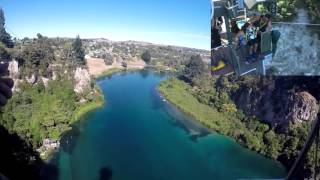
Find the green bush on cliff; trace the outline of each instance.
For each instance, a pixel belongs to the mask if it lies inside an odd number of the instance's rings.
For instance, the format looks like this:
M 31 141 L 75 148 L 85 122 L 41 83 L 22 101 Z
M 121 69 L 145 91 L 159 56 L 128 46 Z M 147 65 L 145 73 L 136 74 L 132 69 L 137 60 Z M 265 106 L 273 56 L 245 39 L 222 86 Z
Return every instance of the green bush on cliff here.
M 50 81 L 47 88 L 44 89 L 43 84 L 39 83 L 33 86 L 25 82 L 19 85 L 20 90 L 14 94 L 14 95 L 7 105 L 7 106 L 2 109 L 2 113 L 0 113 L 0 124 L 4 125 L 9 130 L 16 133 L 25 139 L 30 141 L 35 147 L 45 138 L 58 139 L 62 132 L 66 131 L 72 121 L 75 111 L 79 106 L 76 102 L 76 96 L 73 90 L 73 83 L 69 80 L 65 79 L 61 80 Z

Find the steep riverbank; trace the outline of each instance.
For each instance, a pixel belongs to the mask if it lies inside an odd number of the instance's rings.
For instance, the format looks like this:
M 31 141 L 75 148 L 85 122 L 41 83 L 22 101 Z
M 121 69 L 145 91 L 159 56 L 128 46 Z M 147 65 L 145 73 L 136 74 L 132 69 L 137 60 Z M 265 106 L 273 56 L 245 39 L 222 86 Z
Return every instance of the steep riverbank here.
M 159 92 L 168 100 L 178 108 L 187 114 L 191 116 L 196 120 L 200 122 L 207 127 L 221 134 L 229 136 L 236 140 L 239 143 L 248 148 L 264 155 L 271 158 L 276 159 L 277 157 L 272 155 L 272 153 L 268 149 L 269 144 L 264 144 L 264 139 L 266 139 L 266 134 L 274 133 L 267 127 L 268 126 L 258 122 L 255 122 L 255 125 L 252 124 L 250 129 L 247 127 L 246 123 L 234 116 L 219 112 L 213 108 L 207 105 L 201 103 L 191 94 L 190 89 L 191 87 L 185 83 L 174 78 L 161 82 L 158 88 Z M 253 130 L 251 127 L 255 126 Z

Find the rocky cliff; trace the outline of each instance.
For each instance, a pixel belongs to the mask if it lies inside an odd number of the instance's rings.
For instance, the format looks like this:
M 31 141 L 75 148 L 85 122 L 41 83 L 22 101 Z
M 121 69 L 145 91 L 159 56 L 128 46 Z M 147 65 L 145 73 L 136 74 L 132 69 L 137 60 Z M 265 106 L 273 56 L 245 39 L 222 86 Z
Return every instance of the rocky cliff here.
M 74 74 L 74 91 L 78 94 L 76 95 L 83 96 L 85 94 L 86 94 L 91 91 L 91 78 L 88 70 L 83 68 L 77 68 Z
M 306 92 L 296 92 L 289 101 L 290 106 L 289 107 L 289 113 L 287 117 L 288 120 L 290 120 L 295 123 L 312 120 L 316 119 L 319 108 L 317 102 L 317 101 L 310 93 Z
M 319 95 L 316 91 L 315 87 L 319 87 L 319 78 L 315 79 L 315 77 L 274 77 L 270 78 L 260 78 L 259 80 L 249 81 L 244 81 L 236 91 L 232 92 L 231 96 L 238 108 L 242 109 L 248 116 L 254 116 L 281 131 L 286 130 L 290 122 L 295 123 L 299 123 L 305 121 L 311 121 L 315 120 L 316 116 L 319 111 L 319 107 L 318 103 L 319 99 Z
M 18 85 L 19 81 L 20 73 L 19 74 L 19 69 L 18 60 L 17 62 L 14 58 L 13 60 L 9 62 L 8 70 L 9 72 L 9 77 L 13 79 L 14 83 L 14 85 L 13 90 L 17 90 Z
M 57 79 L 57 74 L 59 74 L 61 69 L 57 70 L 52 70 L 53 75 L 46 78 L 46 77 L 39 76 L 35 74 L 33 74 L 30 76 L 25 77 L 21 77 L 20 73 L 19 64 L 14 58 L 13 60 L 9 62 L 8 71 L 9 69 L 9 77 L 13 79 L 15 83 L 13 90 L 15 91 L 18 90 L 18 84 L 24 80 L 31 84 L 36 84 L 40 82 L 38 81 L 42 81 L 46 87 L 51 80 L 53 80 Z M 93 88 L 91 86 L 92 80 L 90 76 L 89 72 L 87 69 L 78 67 L 74 72 L 63 76 L 68 76 L 73 78 L 71 78 L 74 82 L 74 90 L 75 92 L 78 96 L 81 101 L 85 101 L 85 97 L 84 99 L 85 94 L 90 94 L 88 93 L 93 92 Z

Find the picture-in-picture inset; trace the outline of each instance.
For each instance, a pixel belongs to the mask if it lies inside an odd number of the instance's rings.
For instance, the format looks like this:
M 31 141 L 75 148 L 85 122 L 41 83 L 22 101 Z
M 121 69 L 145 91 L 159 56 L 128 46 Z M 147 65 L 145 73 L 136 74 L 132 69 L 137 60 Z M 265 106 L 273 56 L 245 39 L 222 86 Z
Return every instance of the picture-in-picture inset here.
M 300 8 L 292 9 L 283 12 L 282 4 L 275 0 L 211 0 L 211 71 L 213 75 L 221 75 L 234 73 L 240 76 L 252 74 L 257 75 L 320 75 L 320 53 L 317 47 L 320 47 L 320 41 L 318 37 L 320 30 L 320 24 L 317 24 L 317 19 L 311 15 L 307 9 Z

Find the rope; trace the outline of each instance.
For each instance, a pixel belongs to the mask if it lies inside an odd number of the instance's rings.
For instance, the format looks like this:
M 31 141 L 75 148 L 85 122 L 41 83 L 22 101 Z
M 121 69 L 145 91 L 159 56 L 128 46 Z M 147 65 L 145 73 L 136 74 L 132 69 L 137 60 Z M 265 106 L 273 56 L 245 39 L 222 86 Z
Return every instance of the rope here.
M 320 26 L 320 24 L 305 23 L 293 22 L 271 22 L 274 24 L 278 24 L 293 25 L 297 25 L 312 26 Z

